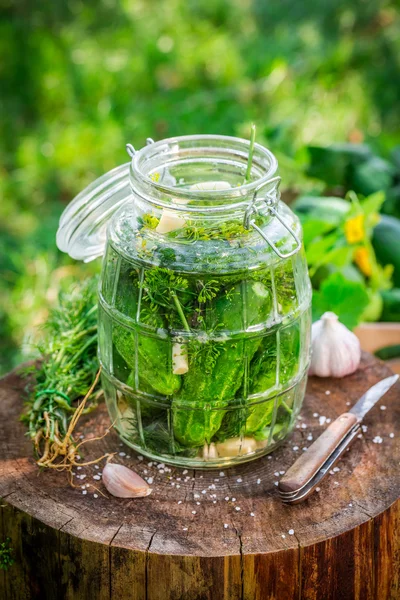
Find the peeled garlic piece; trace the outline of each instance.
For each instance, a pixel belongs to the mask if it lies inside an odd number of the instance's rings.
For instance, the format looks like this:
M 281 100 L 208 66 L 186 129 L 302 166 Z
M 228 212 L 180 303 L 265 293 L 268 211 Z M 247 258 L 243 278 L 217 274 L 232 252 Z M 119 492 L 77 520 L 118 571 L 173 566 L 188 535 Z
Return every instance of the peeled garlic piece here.
M 188 358 L 187 345 L 180 343 L 174 343 L 172 347 L 172 358 L 173 374 L 182 375 L 188 372 L 189 368 Z
M 205 461 L 218 458 L 218 454 L 217 450 L 216 445 L 213 441 L 208 445 L 206 442 L 203 447 L 203 452 L 202 454 Z
M 201 182 L 191 185 L 189 189 L 195 191 L 211 191 L 215 190 L 216 191 L 221 190 L 230 189 L 231 187 L 229 183 L 224 181 L 204 181 L 206 182 Z
M 159 222 L 155 230 L 158 233 L 165 234 L 183 228 L 186 223 L 186 218 L 169 209 L 163 209 Z M 209 181 L 207 182 L 202 182 L 191 185 L 189 189 L 194 191 L 198 191 L 202 190 L 206 191 L 230 189 L 230 184 L 224 181 Z M 188 203 L 188 199 L 180 198 L 175 198 L 174 203 L 183 205 Z
M 177 214 L 173 211 L 168 209 L 163 209 L 159 222 L 155 230 L 158 233 L 165 234 L 185 227 L 186 221 L 184 217 Z
M 312 354 L 309 374 L 321 377 L 334 377 L 341 378 L 356 371 L 360 363 L 361 355 L 361 350 L 358 338 L 338 320 L 338 316 L 332 312 L 327 312 L 322 315 L 321 319 L 315 322 L 312 326 Z
M 102 474 L 102 480 L 109 493 L 118 498 L 132 498 L 148 496 L 152 491 L 146 482 L 136 473 L 123 465 L 112 463 L 107 463 L 104 468 Z
M 247 438 L 235 437 L 236 438 L 231 438 L 221 443 L 216 443 L 216 449 L 219 456 L 223 458 L 227 457 L 231 457 L 240 456 L 252 453 L 256 451 L 257 447 L 257 443 L 255 439 L 251 438 Z

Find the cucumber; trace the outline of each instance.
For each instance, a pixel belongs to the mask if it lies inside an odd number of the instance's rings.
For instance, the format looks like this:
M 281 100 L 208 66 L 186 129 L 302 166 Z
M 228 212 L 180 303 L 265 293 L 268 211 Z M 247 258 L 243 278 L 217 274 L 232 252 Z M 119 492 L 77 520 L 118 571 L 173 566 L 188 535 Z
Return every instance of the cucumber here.
M 198 355 L 189 349 L 190 364 L 188 373 L 183 376 L 183 384 L 179 393 L 175 395 L 172 403 L 174 435 L 181 444 L 188 447 L 201 446 L 212 438 L 219 429 L 226 411 L 224 410 L 232 400 L 242 384 L 245 366 L 245 353 L 252 359 L 261 342 L 261 338 L 253 338 L 246 341 L 242 338 L 223 342 L 208 342 Z M 227 293 L 223 293 L 215 302 L 215 323 L 232 332 L 243 330 L 242 316 L 243 312 L 242 296 L 247 297 L 246 314 L 248 327 L 266 321 L 272 309 L 272 300 L 268 288 L 260 281 L 248 281 L 243 284 L 237 284 Z M 207 367 L 206 351 L 214 353 L 214 361 L 210 371 Z M 205 410 L 206 404 L 211 410 Z
M 395 345 L 393 346 L 388 346 L 380 349 L 375 352 L 375 355 L 382 360 L 389 360 L 400 357 L 400 345 Z
M 152 337 L 139 334 L 138 339 L 137 348 L 136 346 L 134 333 L 121 325 L 115 323 L 113 330 L 113 340 L 115 347 L 130 368 L 135 371 L 136 365 L 136 353 L 137 355 L 138 367 L 140 387 L 149 392 L 153 390 L 159 394 L 169 396 L 178 391 L 180 387 L 181 381 L 180 377 L 172 373 L 170 350 L 169 345 L 162 340 Z
M 394 289 L 382 291 L 381 294 L 383 302 L 383 308 L 381 316 L 381 321 L 388 322 L 400 322 L 400 288 L 392 288 Z
M 393 277 L 393 282 L 396 287 L 400 287 L 400 220 L 394 217 L 385 215 L 381 215 L 381 220 L 374 229 L 373 233 L 372 242 L 378 261 L 383 265 L 391 264 L 394 268 Z

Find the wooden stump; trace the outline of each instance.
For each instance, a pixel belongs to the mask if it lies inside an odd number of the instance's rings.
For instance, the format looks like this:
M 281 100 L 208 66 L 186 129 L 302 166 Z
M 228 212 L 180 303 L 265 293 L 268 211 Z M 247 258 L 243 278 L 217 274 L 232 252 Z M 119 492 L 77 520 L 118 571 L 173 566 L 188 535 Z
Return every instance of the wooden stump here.
M 387 366 L 367 355 L 357 373 L 342 380 L 310 378 L 301 419 L 291 438 L 271 456 L 223 472 L 165 470 L 122 445 L 114 431 L 101 441 L 86 445 L 85 458 L 90 459 L 106 451 L 118 451 L 115 459 L 154 480 L 152 495 L 144 499 L 124 500 L 101 496 L 94 488 L 76 489 L 69 488 L 65 474 L 39 470 L 33 459 L 31 445 L 18 418 L 22 407 L 23 381 L 13 372 L 0 383 L 0 430 L 2 454 L 0 464 L 0 495 L 2 499 L 2 540 L 9 538 L 16 563 L 6 572 L 0 570 L 0 598 L 4 599 L 177 600 L 262 600 L 267 599 L 286 600 L 383 600 L 400 598 L 400 444 L 400 385 L 393 388 L 365 419 L 367 429 L 339 464 L 339 468 L 322 483 L 320 491 L 302 505 L 284 506 L 277 497 L 275 485 L 281 474 L 326 426 L 324 418 L 332 419 L 349 408 L 368 387 L 389 374 Z M 81 427 L 86 438 L 102 433 L 109 423 L 105 407 L 101 406 Z M 104 492 L 101 482 L 93 478 L 102 471 L 91 466 L 76 470 L 75 482 L 80 485 L 93 484 Z

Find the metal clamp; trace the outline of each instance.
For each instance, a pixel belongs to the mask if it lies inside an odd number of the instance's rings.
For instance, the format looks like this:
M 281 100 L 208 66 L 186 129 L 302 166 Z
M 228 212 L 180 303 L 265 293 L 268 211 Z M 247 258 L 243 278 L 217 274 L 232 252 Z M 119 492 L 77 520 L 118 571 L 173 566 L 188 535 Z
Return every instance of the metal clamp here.
M 275 252 L 279 258 L 285 259 L 290 257 L 297 253 L 301 247 L 301 242 L 296 234 L 287 224 L 278 213 L 275 206 L 277 206 L 280 198 L 279 187 L 281 179 L 280 176 L 273 178 L 262 184 L 255 190 L 252 200 L 246 210 L 244 218 L 244 226 L 248 229 L 252 226 Z M 267 192 L 264 200 L 267 206 L 267 211 L 277 218 L 283 226 L 293 238 L 297 244 L 294 249 L 287 253 L 282 253 L 277 247 L 256 224 L 252 216 L 258 214 L 258 210 L 255 205 L 259 192 L 267 186 L 276 183 L 276 187 L 272 186 Z

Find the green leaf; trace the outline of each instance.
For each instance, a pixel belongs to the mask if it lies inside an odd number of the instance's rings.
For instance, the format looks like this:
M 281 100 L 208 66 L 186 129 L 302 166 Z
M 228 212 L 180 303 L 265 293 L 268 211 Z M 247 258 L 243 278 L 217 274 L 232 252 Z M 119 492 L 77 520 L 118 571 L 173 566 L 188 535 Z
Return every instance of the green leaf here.
M 319 291 L 314 291 L 313 298 L 313 320 L 318 320 L 324 312 L 331 311 L 337 314 L 340 321 L 350 329 L 353 329 L 358 323 L 364 310 L 368 304 L 369 300 L 368 294 L 363 284 L 348 280 L 339 271 L 331 275 L 323 282 Z
M 302 223 L 303 231 L 303 239 L 306 249 L 314 239 L 320 236 L 325 234 L 333 229 L 332 223 L 326 221 L 315 219 L 306 220 Z

